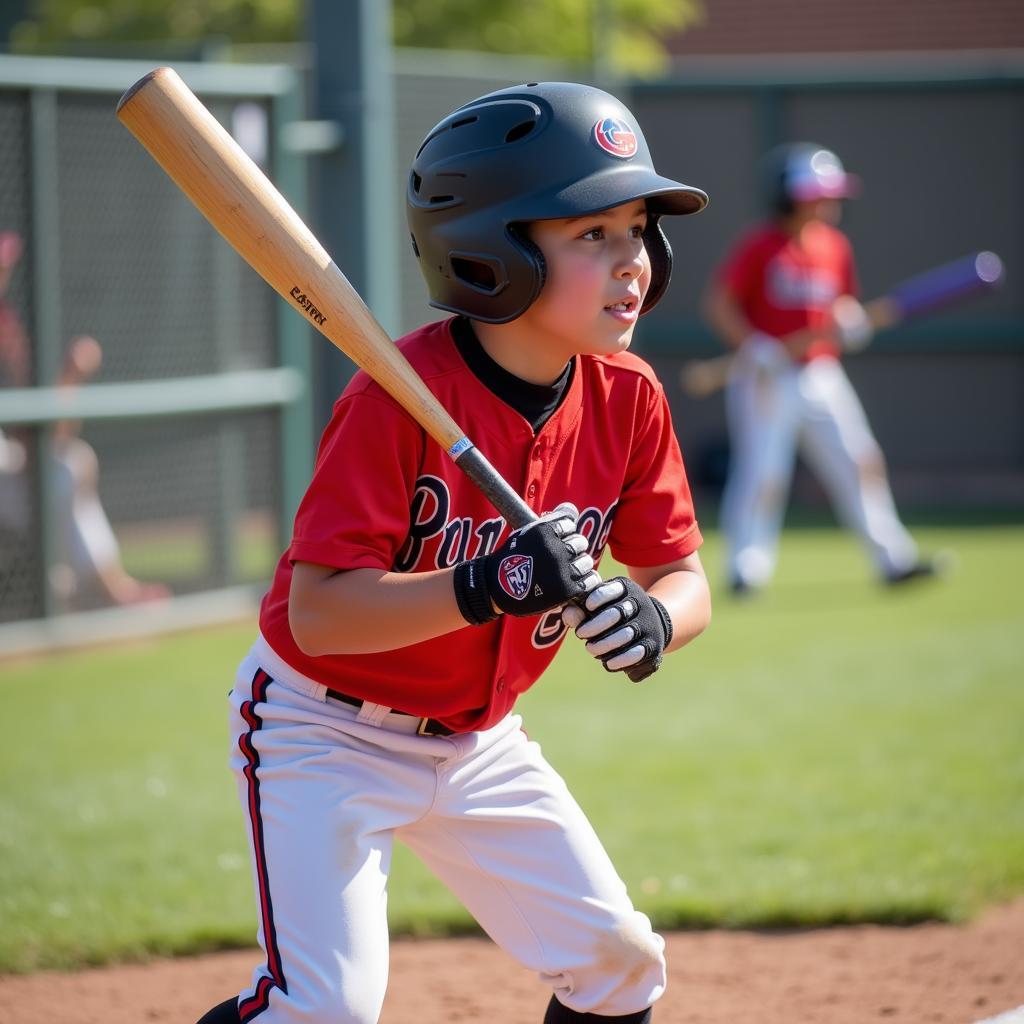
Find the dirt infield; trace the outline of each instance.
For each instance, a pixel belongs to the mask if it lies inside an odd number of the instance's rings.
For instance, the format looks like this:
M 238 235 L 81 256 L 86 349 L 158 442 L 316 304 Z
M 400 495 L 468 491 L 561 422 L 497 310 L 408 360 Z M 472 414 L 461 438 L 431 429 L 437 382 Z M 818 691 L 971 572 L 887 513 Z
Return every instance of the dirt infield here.
M 1024 1005 L 1024 899 L 961 926 L 929 924 L 907 928 L 859 927 L 774 933 L 718 932 L 669 933 L 670 986 L 655 1015 L 658 1024 L 863 1024 L 872 1020 L 908 1024 L 967 1024 Z M 47 973 L 26 977 L 0 976 L 0 1024 L 191 1024 L 210 1006 L 246 985 L 259 953 L 248 951 L 64 974 Z M 393 943 L 391 984 L 382 1018 L 383 1024 L 449 1024 L 453 1022 L 524 1024 L 541 1021 L 548 998 L 539 982 L 485 939 L 427 940 Z

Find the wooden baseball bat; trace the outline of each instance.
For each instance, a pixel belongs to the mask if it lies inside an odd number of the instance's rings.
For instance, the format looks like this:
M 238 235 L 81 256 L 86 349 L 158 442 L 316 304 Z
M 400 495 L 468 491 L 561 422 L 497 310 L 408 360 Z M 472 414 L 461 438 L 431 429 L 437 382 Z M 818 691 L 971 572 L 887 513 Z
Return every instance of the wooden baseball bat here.
M 863 308 L 872 331 L 881 330 L 903 322 L 933 313 L 944 307 L 997 287 L 1002 283 L 1004 276 L 1003 262 L 993 251 L 980 251 L 931 269 L 898 284 L 886 295 L 865 303 Z M 706 397 L 725 386 L 736 354 L 729 352 L 720 356 L 687 362 L 681 369 L 680 378 L 684 392 L 696 398 Z M 807 332 L 801 331 L 782 339 L 788 345 L 803 341 Z M 838 321 L 842 319 L 843 308 L 841 296 L 834 311 Z
M 124 93 L 117 106 L 117 116 L 217 230 L 271 286 L 329 340 L 383 387 L 427 432 L 482 491 L 511 526 L 518 528 L 536 519 L 536 515 L 478 451 L 424 383 L 299 216 L 259 168 L 171 68 L 161 67 L 144 76 Z

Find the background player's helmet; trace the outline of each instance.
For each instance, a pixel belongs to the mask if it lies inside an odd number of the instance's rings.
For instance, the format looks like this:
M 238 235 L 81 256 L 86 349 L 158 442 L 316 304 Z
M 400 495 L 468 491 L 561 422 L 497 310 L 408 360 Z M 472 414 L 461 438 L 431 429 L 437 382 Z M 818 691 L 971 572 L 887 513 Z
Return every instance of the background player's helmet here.
M 649 222 L 643 238 L 652 263 L 652 280 L 641 313 L 652 308 L 666 288 L 671 270 L 671 249 L 657 222 L 662 214 L 695 214 L 708 203 L 704 191 L 656 174 L 646 142 L 632 114 L 613 96 L 590 86 L 567 83 L 531 83 L 490 93 L 457 109 L 428 133 L 413 161 L 407 188 L 407 215 L 413 246 L 426 281 L 432 306 L 491 323 L 506 323 L 521 315 L 538 296 L 545 280 L 544 256 L 517 226 L 529 221 L 586 215 L 641 198 L 647 200 Z
M 773 211 L 783 214 L 792 212 L 794 203 L 825 198 L 848 198 L 860 194 L 860 181 L 856 176 L 846 172 L 839 158 L 834 152 L 814 143 L 792 143 L 776 147 L 765 156 L 764 171 L 768 203 Z

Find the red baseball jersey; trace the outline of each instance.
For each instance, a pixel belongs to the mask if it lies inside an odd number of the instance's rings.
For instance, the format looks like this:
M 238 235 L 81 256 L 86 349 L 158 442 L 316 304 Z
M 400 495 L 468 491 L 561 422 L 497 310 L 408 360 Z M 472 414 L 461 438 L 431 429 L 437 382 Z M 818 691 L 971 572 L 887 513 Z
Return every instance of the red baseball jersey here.
M 822 329 L 828 321 L 831 304 L 842 294 L 857 295 L 859 291 L 851 245 L 843 232 L 822 222 L 813 222 L 806 227 L 798 239 L 788 234 L 775 224 L 761 226 L 744 237 L 726 260 L 719 272 L 720 280 L 738 302 L 748 320 L 756 330 L 777 338 L 805 328 Z M 813 341 L 804 358 L 804 362 L 823 356 L 837 358 L 840 350 L 835 340 L 825 333 Z
M 404 572 L 428 571 L 491 552 L 507 534 L 506 523 L 440 447 L 366 373 L 358 373 L 345 390 L 321 439 L 313 477 L 295 518 L 293 536 L 261 606 L 260 629 L 267 642 L 286 663 L 308 677 L 350 695 L 417 715 L 437 718 L 458 732 L 487 728 L 499 721 L 548 666 L 566 633 L 556 612 L 521 619 L 508 616 L 399 649 L 368 655 L 305 656 L 296 646 L 289 630 L 287 605 L 293 562 L 304 561 L 346 570 L 365 567 Z M 629 353 L 608 357 L 580 356 L 562 403 L 536 436 L 525 419 L 486 388 L 458 354 L 448 320 L 426 325 L 398 342 L 401 349 L 431 390 L 500 473 L 539 515 L 569 500 L 581 510 L 580 527 L 596 559 L 606 545 L 624 565 L 658 566 L 688 555 L 702 544 L 684 468 L 663 389 L 647 363 Z

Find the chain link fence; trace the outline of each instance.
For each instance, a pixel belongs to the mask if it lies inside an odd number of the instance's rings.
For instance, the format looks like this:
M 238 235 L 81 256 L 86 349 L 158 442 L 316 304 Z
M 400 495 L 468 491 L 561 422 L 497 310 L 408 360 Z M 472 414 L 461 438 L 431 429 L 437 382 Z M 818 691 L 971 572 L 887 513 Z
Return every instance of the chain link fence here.
M 280 466 L 289 455 L 282 439 L 285 418 L 302 414 L 304 382 L 281 361 L 309 336 L 300 323 L 296 336 L 281 302 L 213 230 L 114 116 L 117 98 L 151 66 L 107 61 L 40 61 L 0 56 L 0 226 L 13 259 L 0 269 L 0 512 L 0 625 L 0 648 L 25 642 L 31 627 L 45 624 L 47 635 L 57 638 L 71 615 L 116 605 L 159 604 L 165 618 L 179 614 L 184 602 L 162 600 L 249 587 L 267 580 L 280 549 L 286 513 Z M 298 75 L 288 68 L 177 66 L 218 118 L 230 128 L 244 110 L 252 152 L 301 206 L 301 159 L 274 146 L 280 121 L 302 115 Z M 309 439 L 296 459 L 308 460 Z
M 140 62 L 0 57 L 0 229 L 22 240 L 21 256 L 5 279 L 0 314 L 0 651 L 21 645 L 32 630 L 45 641 L 72 635 L 71 620 L 115 603 L 103 587 L 75 572 L 67 480 L 74 470 L 95 488 L 128 576 L 167 588 L 176 598 L 161 607 L 196 609 L 193 620 L 210 617 L 203 596 L 245 592 L 251 608 L 287 538 L 293 507 L 308 479 L 313 447 L 309 329 L 222 241 L 113 115 L 117 98 L 153 64 Z M 806 136 L 836 147 L 870 185 L 870 195 L 849 210 L 867 293 L 971 248 L 993 247 L 1005 257 L 1009 287 L 964 309 L 888 335 L 850 367 L 884 437 L 897 490 L 928 500 L 963 493 L 966 501 L 1019 506 L 1024 471 L 1020 438 L 1021 291 L 1014 277 L 1021 249 L 1020 152 L 1011 129 L 1020 119 L 1024 70 L 1015 63 L 996 72 L 867 68 L 847 79 L 797 72 L 746 80 L 685 76 L 654 83 L 623 83 L 618 90 L 635 111 L 664 173 L 709 188 L 713 205 L 693 223 L 667 225 L 677 257 L 673 288 L 637 334 L 637 348 L 654 362 L 665 383 L 699 485 L 704 454 L 720 450 L 724 431 L 720 403 L 687 401 L 676 384 L 681 361 L 716 348 L 698 313 L 699 295 L 727 243 L 756 212 L 758 152 L 783 137 Z M 426 131 L 456 106 L 493 89 L 528 80 L 575 77 L 577 73 L 543 61 L 464 54 L 400 51 L 394 55 L 394 219 L 372 212 L 377 222 L 399 232 L 393 299 L 401 332 L 441 316 L 429 307 L 401 213 L 407 168 Z M 282 145 L 282 127 L 303 119 L 308 53 L 298 48 L 275 64 L 174 64 L 188 83 L 248 148 L 301 213 L 305 209 L 305 156 Z M 100 369 L 76 388 L 56 390 L 73 337 L 95 337 L 103 349 Z

